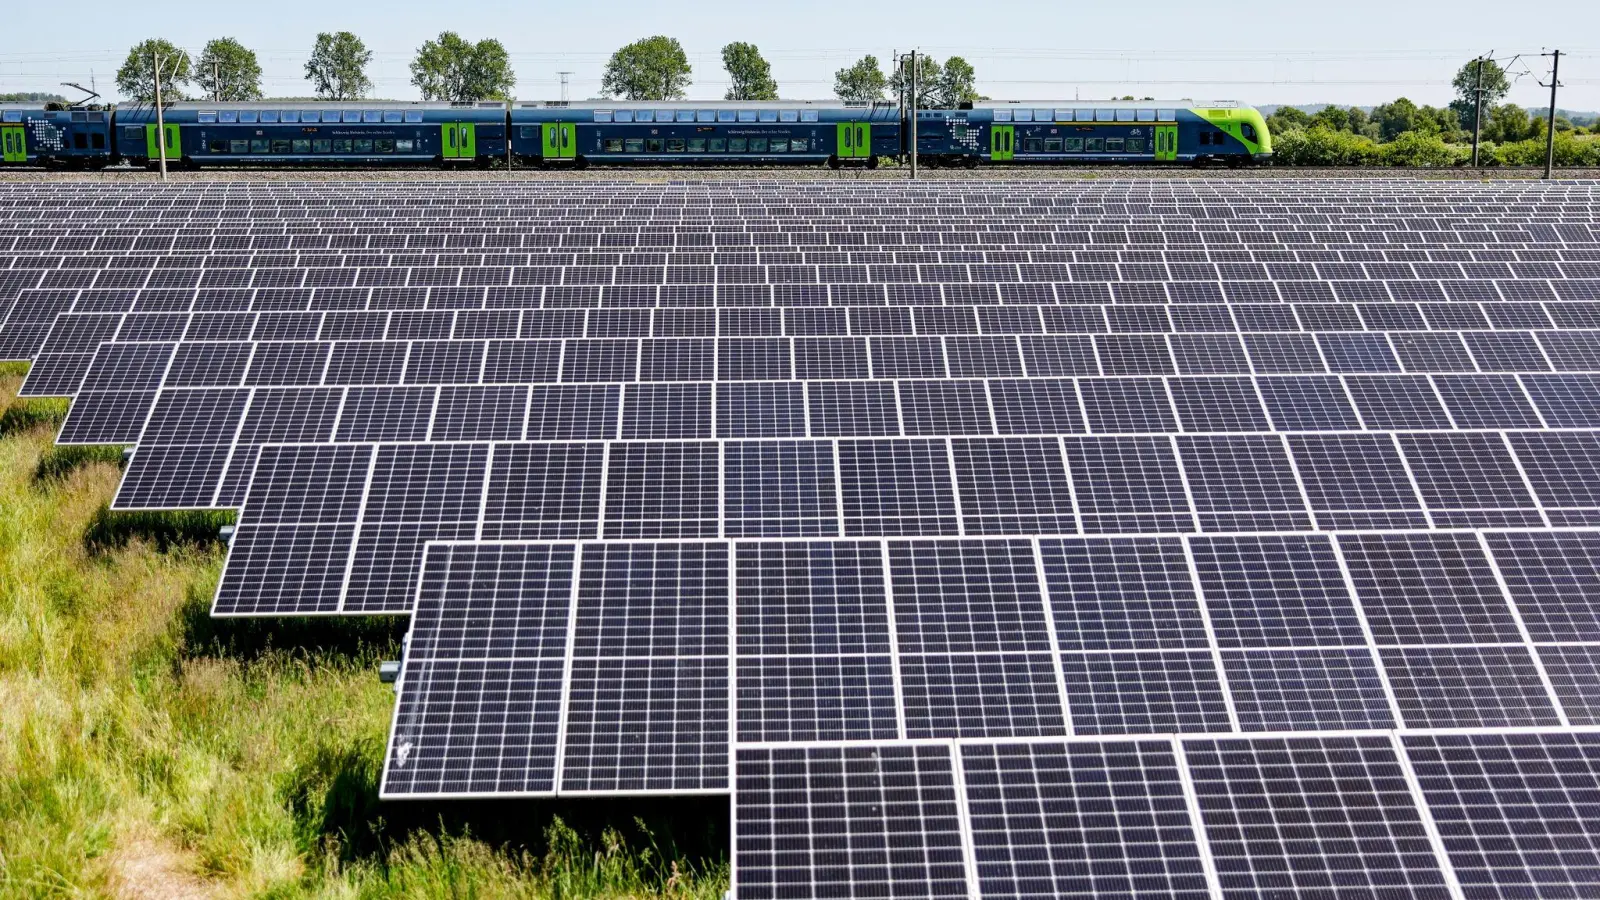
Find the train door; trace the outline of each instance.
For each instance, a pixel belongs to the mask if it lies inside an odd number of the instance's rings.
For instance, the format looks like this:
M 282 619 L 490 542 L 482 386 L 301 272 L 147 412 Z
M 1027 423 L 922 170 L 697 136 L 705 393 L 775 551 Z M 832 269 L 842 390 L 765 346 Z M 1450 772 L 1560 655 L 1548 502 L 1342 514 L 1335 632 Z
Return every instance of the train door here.
M 860 158 L 864 159 L 872 156 L 870 124 L 859 122 L 838 123 L 838 136 L 836 154 L 839 159 Z
M 166 124 L 165 154 L 166 160 L 175 160 L 181 158 L 182 154 L 180 135 L 180 126 L 176 124 Z M 154 124 L 147 124 L 146 128 L 147 148 L 147 158 L 158 161 L 162 155 L 161 143 L 158 134 L 158 126 Z
M 26 138 L 23 126 L 0 126 L 0 150 L 4 150 L 1 159 L 6 162 L 26 162 Z
M 452 122 L 441 124 L 441 156 L 446 159 L 476 159 L 475 139 L 475 124 L 471 123 Z
M 576 155 L 575 127 L 573 123 L 555 122 L 542 124 L 542 156 L 546 159 L 575 159 Z
M 1014 151 L 1014 126 L 1008 125 L 993 125 L 991 129 L 991 161 L 1009 161 L 1013 159 Z
M 1175 161 L 1177 157 L 1177 126 L 1155 126 L 1154 131 L 1154 148 L 1156 161 Z

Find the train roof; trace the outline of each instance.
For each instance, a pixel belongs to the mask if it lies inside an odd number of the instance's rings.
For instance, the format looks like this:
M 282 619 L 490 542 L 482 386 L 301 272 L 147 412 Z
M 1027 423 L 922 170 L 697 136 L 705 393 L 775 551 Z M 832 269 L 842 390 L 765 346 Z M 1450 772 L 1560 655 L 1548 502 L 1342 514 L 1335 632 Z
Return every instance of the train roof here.
M 1242 109 L 1252 107 L 1233 100 L 1211 100 L 1199 101 L 1192 99 L 1146 100 L 1058 100 L 986 100 L 975 102 L 973 108 L 981 109 L 1004 108 L 1158 108 L 1166 109 L 1181 108 Z
M 805 100 L 743 101 L 709 100 L 691 101 L 667 101 L 612 99 L 591 99 L 579 101 L 515 101 L 515 107 L 525 109 L 604 109 L 622 107 L 639 107 L 692 110 L 701 109 L 742 109 L 759 110 L 782 109 L 851 109 L 894 108 L 896 104 L 889 102 L 845 102 L 834 99 Z
M 466 109 L 504 109 L 507 103 L 501 100 L 465 102 L 429 101 L 357 100 L 327 101 L 323 100 L 272 99 L 257 101 L 232 101 L 186 100 L 163 104 L 164 109 L 194 110 L 203 109 L 209 110 L 218 109 L 264 110 L 310 108 L 426 109 L 433 110 Z M 143 109 L 153 107 L 148 102 L 118 104 L 120 109 Z

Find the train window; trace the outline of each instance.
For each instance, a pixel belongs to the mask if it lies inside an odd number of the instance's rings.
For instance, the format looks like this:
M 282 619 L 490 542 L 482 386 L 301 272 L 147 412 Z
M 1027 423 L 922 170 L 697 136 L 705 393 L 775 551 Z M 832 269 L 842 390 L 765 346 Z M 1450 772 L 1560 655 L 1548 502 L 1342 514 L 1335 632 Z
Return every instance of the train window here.
M 423 120 L 423 113 L 420 111 L 404 111 L 404 119 L 405 123 L 421 123 Z
M 1118 109 L 1116 112 L 1116 121 L 1121 122 L 1131 122 L 1136 121 L 1136 111 L 1132 109 Z
M 239 112 L 239 122 L 252 124 L 259 122 L 259 112 L 254 110 L 243 110 Z
M 667 139 L 665 142 L 665 152 L 678 153 L 684 152 L 686 148 L 685 139 Z
M 618 153 L 623 152 L 623 139 L 613 139 L 609 138 L 604 140 L 603 145 L 603 151 L 610 153 Z
M 360 123 L 362 115 L 360 111 L 348 110 L 342 112 L 342 122 L 347 123 Z
M 769 146 L 770 152 L 777 153 L 785 153 L 789 152 L 789 142 L 786 140 L 772 139 Z
M 332 141 L 332 152 L 336 154 L 348 154 L 352 152 L 352 140 L 348 139 L 336 139 Z
M 1162 121 L 1175 121 L 1177 117 L 1175 110 L 1167 109 L 1158 109 L 1156 112 L 1157 120 Z
M 1088 109 L 1077 109 L 1075 113 L 1075 119 L 1079 122 L 1091 122 L 1095 120 L 1095 111 Z
M 214 111 L 199 111 L 197 114 L 197 121 L 202 124 L 216 123 L 218 114 Z
M 124 127 L 123 136 L 125 140 L 133 141 L 141 139 L 143 134 L 143 130 L 135 126 Z
M 674 115 L 672 110 L 656 110 L 655 121 L 659 123 L 669 123 L 674 121 Z
M 87 114 L 83 111 L 70 111 L 70 121 L 74 123 L 87 123 Z
M 1141 122 L 1149 122 L 1155 120 L 1155 111 L 1151 109 L 1140 109 L 1136 111 L 1137 120 Z
M 808 152 L 808 139 L 791 139 L 790 144 L 790 148 L 791 152 Z
M 654 153 L 658 153 L 662 152 L 663 142 L 660 138 L 646 138 L 645 145 L 646 152 Z
M 1256 132 L 1251 123 L 1243 123 L 1241 126 L 1241 133 L 1246 140 L 1254 141 L 1257 139 Z
M 734 153 L 742 153 L 747 151 L 748 140 L 744 138 L 730 138 L 728 141 L 728 151 Z
M 266 153 L 270 152 L 271 146 L 271 142 L 267 139 L 249 139 L 249 153 Z
M 402 123 L 403 119 L 403 112 L 399 110 L 386 110 L 382 112 L 382 119 L 385 124 L 393 124 Z
M 758 112 L 758 122 L 777 122 L 777 112 L 772 110 L 762 110 Z
M 1083 149 L 1083 138 L 1066 138 L 1064 141 L 1064 152 L 1081 152 Z
M 729 123 L 736 121 L 736 112 L 733 110 L 717 110 L 716 117 L 718 122 Z
M 207 145 L 208 152 L 226 154 L 229 150 L 229 141 L 225 140 L 210 140 Z
M 814 123 L 819 121 L 819 115 L 817 110 L 800 110 L 800 121 L 803 123 L 809 122 Z
M 689 153 L 704 153 L 706 150 L 706 139 L 700 138 L 698 139 L 689 139 L 687 147 Z
M 281 112 L 281 121 L 285 123 L 299 123 L 299 110 L 285 110 Z
M 260 112 L 260 122 L 265 123 L 276 124 L 278 121 L 278 111 L 272 110 Z
M 311 141 L 308 139 L 294 139 L 292 142 L 292 152 L 298 154 L 308 154 L 311 149 Z
M 327 153 L 331 152 L 332 146 L 331 140 L 325 139 L 313 139 L 312 144 L 314 153 Z
M 654 121 L 654 112 L 651 110 L 638 110 L 635 115 L 635 121 L 642 123 Z
M 93 149 L 105 149 L 105 135 L 99 132 L 97 132 L 91 135 L 91 144 Z
M 1023 150 L 1026 152 L 1043 152 L 1043 140 L 1039 138 L 1025 138 L 1023 142 Z
M 676 114 L 676 121 L 687 123 L 696 121 L 696 112 L 692 110 L 679 110 Z
M 365 123 L 382 123 L 382 110 L 366 110 L 361 112 L 361 121 Z
M 1101 122 L 1108 122 L 1115 121 L 1115 110 L 1111 109 L 1096 109 L 1094 112 L 1094 121 Z
M 290 142 L 287 140 L 271 140 L 271 152 L 275 154 L 285 154 L 290 152 Z
M 1141 138 L 1130 138 L 1126 140 L 1126 150 L 1131 153 L 1140 153 L 1144 152 L 1144 147 L 1145 141 Z
M 324 123 L 336 123 L 340 122 L 341 116 L 339 111 L 333 110 L 323 110 L 321 113 L 321 121 Z
M 1035 109 L 1033 112 L 1035 121 L 1040 122 L 1048 122 L 1053 121 L 1053 110 L 1047 109 Z
M 249 152 L 251 143 L 247 140 L 229 140 L 230 152 L 236 154 L 244 154 Z
M 525 125 L 519 127 L 519 137 L 523 140 L 529 140 L 536 139 L 539 135 L 539 131 L 537 126 L 529 126 Z
M 1110 138 L 1106 140 L 1106 151 L 1119 153 L 1124 151 L 1124 139 L 1116 138 Z
M 1073 121 L 1074 117 L 1073 111 L 1069 109 L 1056 109 L 1054 112 L 1054 120 L 1060 122 L 1069 122 Z
M 996 109 L 993 113 L 993 120 L 996 122 L 1012 122 L 1012 114 L 1010 110 Z
M 634 153 L 642 152 L 643 148 L 643 139 L 625 139 L 625 152 Z
M 768 149 L 767 145 L 768 141 L 766 138 L 751 138 L 749 141 L 749 150 L 753 153 L 766 153 Z
M 609 110 L 595 110 L 593 113 L 593 121 L 599 123 L 609 123 L 613 121 L 613 111 Z
M 373 148 L 374 152 L 383 153 L 392 153 L 394 150 L 394 139 L 374 139 L 373 144 Z
M 353 141 L 353 152 L 358 153 L 371 153 L 373 148 L 372 140 L 368 139 L 357 139 Z
M 781 122 L 793 123 L 798 121 L 798 110 L 781 110 L 779 113 L 779 118 Z
M 414 151 L 414 140 L 410 139 L 395 139 L 395 149 L 397 153 L 410 153 Z
M 1018 109 L 1013 112 L 1013 120 L 1016 122 L 1029 122 L 1033 121 L 1033 111 L 1030 109 Z
M 716 110 L 701 110 L 696 112 L 696 122 L 708 123 L 716 121 Z
M 300 121 L 307 123 L 315 123 L 319 121 L 320 117 L 320 113 L 315 110 L 303 110 L 300 114 Z
M 101 123 L 105 122 L 105 114 L 101 111 L 90 111 L 88 114 L 88 121 L 91 123 Z
M 73 148 L 79 150 L 87 150 L 87 136 L 84 132 L 78 131 L 73 134 Z
M 618 110 L 613 112 L 613 121 L 620 123 L 628 123 L 634 121 L 634 113 L 630 110 Z
M 708 148 L 709 152 L 716 153 L 726 152 L 726 139 L 720 138 L 709 138 Z
M 1058 138 L 1052 138 L 1044 140 L 1044 152 L 1062 152 L 1062 139 Z
M 0 117 L 0 121 L 9 122 L 22 122 L 21 110 L 5 110 L 2 117 Z
M 238 123 L 238 110 L 222 110 L 218 116 L 219 123 Z
M 1086 141 L 1085 151 L 1091 153 L 1104 152 L 1105 139 L 1101 138 L 1088 138 Z

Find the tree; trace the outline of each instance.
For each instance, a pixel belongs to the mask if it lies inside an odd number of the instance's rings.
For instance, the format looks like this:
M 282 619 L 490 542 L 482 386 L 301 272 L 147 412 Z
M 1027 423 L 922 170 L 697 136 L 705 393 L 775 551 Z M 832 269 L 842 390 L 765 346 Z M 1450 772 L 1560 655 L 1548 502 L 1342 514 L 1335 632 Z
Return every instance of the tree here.
M 1464 64 L 1451 82 L 1458 97 L 1448 105 L 1456 112 L 1460 122 L 1470 127 L 1473 122 L 1476 109 L 1475 89 L 1478 85 L 1478 65 L 1476 60 Z M 1510 82 L 1504 70 L 1496 61 L 1485 59 L 1482 68 L 1483 111 L 1486 119 L 1491 110 L 1503 100 L 1510 88 Z
M 180 86 L 191 81 L 191 62 L 187 53 L 165 39 L 149 38 L 131 48 L 125 61 L 116 76 L 117 89 L 124 97 L 141 102 L 153 102 L 155 95 L 155 59 L 160 58 L 162 102 L 185 99 Z
M 1496 107 L 1487 114 L 1483 132 L 1485 138 L 1496 143 L 1512 143 L 1536 138 L 1542 136 L 1527 111 L 1515 104 L 1505 104 Z
M 1346 112 L 1349 130 L 1353 133 L 1360 134 L 1365 133 L 1369 120 L 1368 112 L 1360 107 L 1351 107 Z
M 771 76 L 769 63 L 764 59 L 755 45 L 743 42 L 732 42 L 722 48 L 722 61 L 733 83 L 725 94 L 725 100 L 765 101 L 778 99 L 778 86 Z
M 1333 131 L 1349 131 L 1349 117 L 1346 111 L 1334 106 L 1327 106 L 1311 116 L 1307 124 L 1308 128 L 1323 128 Z
M 868 54 L 848 68 L 836 71 L 834 87 L 835 94 L 842 101 L 870 102 L 882 99 L 888 82 L 880 69 L 876 57 Z
M 921 109 L 937 108 L 943 69 L 935 58 L 918 53 L 917 57 L 916 100 L 915 105 Z M 897 66 L 887 82 L 889 90 L 896 99 L 909 98 L 909 55 L 904 64 Z
M 636 41 L 617 50 L 610 58 L 603 76 L 602 89 L 606 94 L 619 95 L 630 100 L 669 100 L 682 99 L 691 81 L 692 70 L 684 50 L 676 39 L 658 35 Z
M 963 58 L 958 56 L 952 56 L 945 61 L 937 82 L 938 87 L 935 99 L 938 109 L 957 109 L 964 103 L 972 103 L 982 99 L 975 88 L 975 68 Z
M 305 65 L 305 77 L 314 84 L 317 98 L 328 100 L 351 100 L 363 98 L 372 88 L 372 83 L 364 72 L 372 57 L 362 41 L 350 31 L 334 33 L 319 33 L 309 61 Z
M 225 101 L 260 100 L 263 94 L 260 84 L 262 72 L 255 53 L 233 38 L 216 38 L 206 44 L 195 66 L 194 81 L 210 98 Z
M 1311 117 L 1299 108 L 1290 106 L 1283 106 L 1277 108 L 1267 119 L 1269 133 L 1276 134 L 1307 127 Z
M 1391 103 L 1377 107 L 1373 111 L 1372 120 L 1379 125 L 1381 138 L 1386 141 L 1393 140 L 1401 134 L 1414 129 L 1417 124 L 1419 109 L 1409 98 L 1401 97 Z
M 486 38 L 475 44 L 462 38 L 454 32 L 441 32 L 437 40 L 424 41 L 410 67 L 413 84 L 418 87 L 424 100 L 444 100 L 460 102 L 508 98 L 516 80 L 506 50 L 498 40 Z

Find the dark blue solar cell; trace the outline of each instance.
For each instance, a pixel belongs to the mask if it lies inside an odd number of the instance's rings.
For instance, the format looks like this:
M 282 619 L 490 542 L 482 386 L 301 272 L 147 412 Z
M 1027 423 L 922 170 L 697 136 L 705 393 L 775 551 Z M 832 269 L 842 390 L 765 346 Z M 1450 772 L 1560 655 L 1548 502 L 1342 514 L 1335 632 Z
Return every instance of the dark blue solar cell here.
M 725 530 L 728 537 L 773 537 L 828 536 L 839 534 L 838 500 L 833 449 L 829 442 L 786 441 L 726 442 L 725 446 Z
M 987 382 L 998 431 L 1003 434 L 1024 434 L 1047 435 L 1080 433 L 1084 431 L 1083 418 L 1072 379 L 1029 379 L 1025 380 L 996 380 Z
M 1047 438 L 989 439 L 952 441 L 956 476 L 967 533 L 973 534 L 1000 534 L 1069 533 L 1075 530 L 1071 487 L 1058 442 Z
M 621 435 L 624 440 L 710 438 L 713 434 L 712 384 L 699 384 L 656 383 L 625 386 Z
M 1369 333 L 1324 333 L 1316 336 L 1330 370 L 1334 372 L 1398 372 L 1400 367 L 1389 345 L 1385 335 Z
M 802 437 L 806 434 L 806 404 L 803 384 L 796 382 L 776 382 L 772 383 L 729 383 L 716 385 L 717 436 L 725 438 Z
M 1182 430 L 1190 432 L 1266 431 L 1271 428 L 1252 379 L 1227 377 L 1209 378 L 1170 378 L 1167 383 Z
M 604 450 L 602 444 L 516 443 L 495 446 L 484 505 L 482 537 L 487 540 L 532 539 L 573 539 L 597 536 Z
M 1219 644 L 1224 647 L 1275 647 L 1361 645 L 1366 642 L 1333 547 L 1324 536 L 1243 537 L 1195 537 L 1190 544 L 1205 600 Z
M 1223 652 L 1223 665 L 1241 728 L 1247 731 L 1336 730 L 1393 728 L 1394 724 L 1379 672 L 1367 648 L 1311 649 Z
M 1326 430 L 1355 430 L 1362 426 L 1339 378 L 1329 376 L 1304 376 L 1300 377 L 1264 377 L 1257 380 L 1267 409 L 1276 428 L 1287 431 Z
M 819 437 L 846 436 L 895 436 L 900 432 L 897 400 L 894 383 L 885 381 L 862 382 L 812 382 L 807 385 L 811 435 Z
M 1414 728 L 1535 726 L 1560 724 L 1552 702 L 1527 647 L 1481 646 L 1384 649 L 1381 656 L 1406 725 Z
M 1062 662 L 1073 733 L 1078 734 L 1206 733 L 1231 731 L 1227 700 L 1219 681 L 1213 656 L 1208 652 L 1119 652 L 1115 653 L 1063 653 Z

